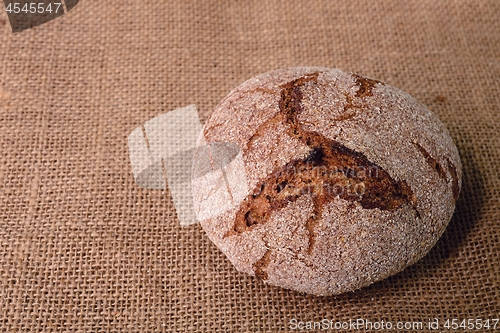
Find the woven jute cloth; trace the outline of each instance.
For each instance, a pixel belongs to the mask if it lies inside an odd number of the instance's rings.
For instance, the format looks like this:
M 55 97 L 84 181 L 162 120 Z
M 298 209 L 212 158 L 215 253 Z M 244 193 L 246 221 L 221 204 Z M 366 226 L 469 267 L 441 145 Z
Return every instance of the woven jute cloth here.
M 442 329 L 446 319 L 490 319 L 500 317 L 500 262 L 500 1 L 486 1 L 225 1 L 81 1 L 72 11 L 54 21 L 13 35 L 3 6 L 0 15 L 0 332 L 296 332 L 294 322 L 367 320 L 373 322 L 424 322 L 422 331 L 429 331 L 428 321 L 438 319 Z M 134 182 L 127 146 L 127 135 L 146 121 L 175 108 L 196 104 L 203 123 L 216 105 L 233 87 L 262 72 L 293 66 L 333 67 L 378 79 L 412 94 L 443 121 L 458 147 L 464 168 L 463 189 L 453 218 L 441 239 L 426 257 L 397 275 L 363 289 L 334 297 L 316 297 L 274 287 L 239 272 L 209 240 L 199 225 L 180 228 L 169 190 L 142 189 Z M 351 326 L 343 331 L 364 331 Z

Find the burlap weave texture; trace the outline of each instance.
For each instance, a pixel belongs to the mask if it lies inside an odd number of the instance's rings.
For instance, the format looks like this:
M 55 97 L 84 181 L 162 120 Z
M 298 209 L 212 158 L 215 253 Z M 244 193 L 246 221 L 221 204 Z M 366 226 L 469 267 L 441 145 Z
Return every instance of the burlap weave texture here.
M 232 1 L 81 1 L 71 12 L 47 24 L 14 35 L 11 31 L 4 10 L 0 14 L 0 332 L 288 332 L 292 318 L 302 321 L 365 319 L 373 321 L 425 321 L 436 318 L 499 318 L 500 306 L 500 171 L 500 3 L 496 1 Z M 197 225 L 180 228 L 169 191 L 143 189 L 135 184 L 128 156 L 127 137 L 133 129 L 161 113 L 195 103 L 203 121 L 228 92 L 248 78 L 273 69 L 304 65 L 336 68 L 373 77 L 409 92 L 441 118 L 458 146 L 464 168 L 463 190 L 453 219 L 439 243 L 424 259 L 397 275 L 356 292 L 334 297 L 314 297 L 276 288 L 237 272 Z

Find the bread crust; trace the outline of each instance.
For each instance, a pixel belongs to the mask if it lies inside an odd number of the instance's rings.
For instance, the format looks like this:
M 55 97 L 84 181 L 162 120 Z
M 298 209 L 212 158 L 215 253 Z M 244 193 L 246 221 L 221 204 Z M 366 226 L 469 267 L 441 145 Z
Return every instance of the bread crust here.
M 452 216 L 461 186 L 462 169 L 457 149 L 443 124 L 424 106 L 402 91 L 372 79 L 334 69 L 311 67 L 300 67 L 273 71 L 248 80 L 228 94 L 214 110 L 204 127 L 200 143 L 229 142 L 236 144 L 241 150 L 249 192 L 238 205 L 214 217 L 203 220 L 201 224 L 210 239 L 222 250 L 237 269 L 260 278 L 270 284 L 316 295 L 333 295 L 357 289 L 395 274 L 423 257 L 432 247 L 443 233 Z M 363 190 L 356 192 L 351 191 L 356 187 Z

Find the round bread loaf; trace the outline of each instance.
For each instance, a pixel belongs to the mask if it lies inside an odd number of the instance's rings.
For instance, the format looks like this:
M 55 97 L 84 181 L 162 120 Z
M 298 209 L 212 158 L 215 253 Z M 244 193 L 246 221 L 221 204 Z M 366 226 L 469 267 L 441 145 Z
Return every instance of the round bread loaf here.
M 269 284 L 317 295 L 339 294 L 366 286 L 401 271 L 421 258 L 430 250 L 442 234 L 451 219 L 460 190 L 462 171 L 458 152 L 449 134 L 441 122 L 424 106 L 402 91 L 376 80 L 328 68 L 300 67 L 273 71 L 248 80 L 228 94 L 216 108 L 204 126 L 199 145 L 211 143 L 228 143 L 238 147 L 244 169 L 237 180 L 232 172 L 233 191 L 243 188 L 243 194 L 233 196 L 233 205 L 221 210 L 222 203 L 215 200 L 208 202 L 208 209 L 218 213 L 205 215 L 200 223 L 211 241 L 219 247 L 238 270 L 260 278 Z M 195 198 L 199 190 L 192 188 Z M 201 162 L 195 159 L 194 168 Z

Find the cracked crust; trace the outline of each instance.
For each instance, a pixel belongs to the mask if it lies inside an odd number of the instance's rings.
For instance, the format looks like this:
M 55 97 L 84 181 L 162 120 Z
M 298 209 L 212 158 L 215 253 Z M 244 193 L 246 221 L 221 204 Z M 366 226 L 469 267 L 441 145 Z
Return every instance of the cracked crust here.
M 441 122 L 413 98 L 399 90 L 372 79 L 323 68 L 294 68 L 270 72 L 249 80 L 234 90 L 220 103 L 204 126 L 203 136 L 206 142 L 232 142 L 239 146 L 243 154 L 250 192 L 237 207 L 218 216 L 201 222 L 208 236 L 227 256 L 238 270 L 254 275 L 271 284 L 317 295 L 330 295 L 360 288 L 398 272 L 424 256 L 442 234 L 452 215 L 461 184 L 461 165 L 456 148 Z

